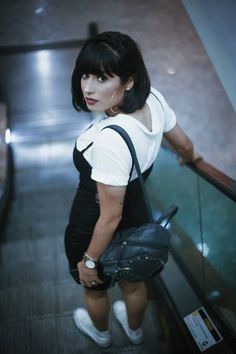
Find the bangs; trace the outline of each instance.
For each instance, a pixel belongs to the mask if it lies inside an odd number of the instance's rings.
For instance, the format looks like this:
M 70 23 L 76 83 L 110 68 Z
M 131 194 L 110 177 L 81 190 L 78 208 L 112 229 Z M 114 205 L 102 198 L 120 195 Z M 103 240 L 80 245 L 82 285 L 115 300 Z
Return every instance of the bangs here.
M 101 76 L 106 74 L 112 77 L 114 73 L 118 76 L 121 76 L 121 73 L 119 69 L 119 59 L 118 55 L 110 46 L 103 42 L 97 43 L 88 43 L 85 47 L 81 52 L 78 59 L 78 65 L 79 75 L 81 76 L 84 74 L 92 74 L 97 76 Z

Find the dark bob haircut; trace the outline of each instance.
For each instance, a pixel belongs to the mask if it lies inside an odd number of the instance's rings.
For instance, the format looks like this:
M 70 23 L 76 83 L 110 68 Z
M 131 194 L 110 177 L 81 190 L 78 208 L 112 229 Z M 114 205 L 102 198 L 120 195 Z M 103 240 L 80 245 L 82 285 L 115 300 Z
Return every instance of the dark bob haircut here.
M 114 74 L 120 77 L 122 85 L 126 83 L 131 76 L 134 81 L 134 87 L 129 91 L 127 91 L 122 102 L 119 107 L 120 110 L 125 113 L 131 113 L 143 107 L 150 92 L 150 80 L 139 48 L 135 41 L 125 34 L 118 32 L 108 31 L 110 32 L 104 32 L 95 37 L 86 41 L 81 50 L 78 56 L 72 76 L 72 98 L 73 106 L 78 110 L 89 111 L 83 97 L 81 86 L 81 78 L 83 74 L 92 74 L 98 76 L 106 74 L 110 76 Z

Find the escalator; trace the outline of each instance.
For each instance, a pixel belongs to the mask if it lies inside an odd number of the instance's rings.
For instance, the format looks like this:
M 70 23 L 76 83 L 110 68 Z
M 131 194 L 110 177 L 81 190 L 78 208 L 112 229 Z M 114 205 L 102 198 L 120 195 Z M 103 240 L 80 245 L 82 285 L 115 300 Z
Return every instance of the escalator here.
M 13 142 L 15 161 L 15 197 L 12 203 L 8 221 L 1 238 L 1 346 L 4 353 L 65 353 L 102 352 L 91 341 L 78 333 L 74 327 L 72 319 L 72 312 L 75 307 L 84 304 L 81 300 L 81 292 L 68 276 L 63 246 L 63 228 L 66 223 L 70 203 L 78 177 L 74 174 L 69 152 L 73 144 L 72 134 L 65 133 L 66 122 L 61 120 L 61 130 L 65 134 L 64 138 L 57 133 L 57 140 L 48 135 L 48 127 L 34 121 L 33 132 L 30 122 L 24 123 L 20 140 L 20 127 L 18 127 L 18 141 Z M 216 329 L 219 340 L 209 349 L 205 351 L 211 353 L 230 353 L 234 328 L 232 319 L 235 314 L 233 264 L 227 262 L 221 269 L 217 267 L 216 256 L 218 248 L 221 265 L 230 254 L 220 252 L 223 244 L 206 242 L 204 222 L 199 219 L 209 222 L 209 209 L 205 220 L 201 214 L 204 208 L 199 208 L 199 192 L 208 191 L 207 199 L 212 207 L 216 208 L 214 200 L 219 201 L 222 209 L 222 198 L 226 200 L 225 209 L 233 210 L 234 203 L 227 197 L 187 167 L 181 168 L 169 153 L 163 149 L 148 182 L 148 187 L 151 192 L 153 208 L 155 215 L 173 200 L 180 208 L 179 214 L 172 226 L 172 255 L 162 275 L 148 284 L 149 300 L 145 323 L 146 343 L 144 347 L 135 348 L 131 347 L 111 316 L 111 327 L 114 334 L 114 347 L 102 351 L 109 353 L 170 353 L 201 352 L 184 324 L 184 318 L 203 307 Z M 229 218 L 233 217 L 230 211 L 219 219 L 218 231 L 222 221 L 232 230 Z M 117 299 L 121 296 L 116 288 L 111 291 L 112 299 Z M 85 125 L 90 117 L 81 115 L 81 125 Z M 214 246 L 214 257 L 210 259 L 210 250 Z M 37 125 L 37 134 L 33 133 Z M 216 200 L 209 193 L 216 195 Z M 229 252 L 233 251 L 230 244 Z M 163 180 L 165 185 L 161 187 Z
M 168 264 L 161 275 L 148 284 L 149 300 L 144 322 L 145 343 L 140 346 L 132 347 L 111 314 L 110 321 L 113 343 L 112 347 L 102 350 L 88 338 L 79 333 L 73 324 L 72 313 L 75 307 L 84 306 L 81 289 L 69 278 L 63 243 L 63 232 L 68 219 L 69 209 L 78 181 L 71 157 L 75 139 L 84 128 L 91 123 L 91 115 L 83 113 L 77 114 L 71 109 L 69 87 L 70 68 L 77 52 L 76 48 L 57 48 L 48 50 L 5 55 L 1 59 L 1 87 L 5 87 L 11 133 L 11 145 L 14 157 L 14 193 L 5 225 L 1 232 L 0 245 L 1 258 L 0 262 L 0 352 L 5 354 L 109 353 L 177 354 L 194 353 L 233 353 L 235 334 L 235 268 L 233 236 L 235 232 L 235 196 L 234 181 L 223 179 L 222 183 L 209 177 L 211 173 L 203 173 L 208 167 L 201 161 L 195 170 L 188 167 L 180 167 L 172 154 L 163 148 L 148 182 L 154 214 L 158 216 L 161 210 L 173 203 L 179 206 L 180 211 L 172 224 L 172 252 Z M 120 299 L 120 294 L 117 287 L 111 290 L 112 300 Z M 209 326 L 197 331 L 201 316 Z M 203 332 L 206 337 L 201 343 Z M 11 66 L 11 73 L 5 70 Z
M 64 117 L 59 118 L 59 112 L 54 113 L 58 116 L 56 124 L 49 126 L 48 121 L 38 120 L 34 111 L 23 121 L 14 123 L 14 129 L 12 134 L 15 172 L 14 179 L 14 195 L 8 215 L 5 227 L 1 234 L 1 254 L 0 301 L 1 311 L 0 352 L 5 354 L 78 353 L 171 353 L 173 349 L 173 341 L 177 343 L 175 348 L 183 348 L 178 338 L 171 337 L 168 329 L 163 306 L 164 300 L 160 294 L 157 299 L 155 285 L 147 283 L 149 298 L 144 324 L 145 343 L 136 347 L 131 345 L 111 313 L 110 322 L 113 343 L 111 348 L 102 350 L 91 340 L 79 332 L 73 322 L 73 310 L 79 306 L 84 306 L 83 297 L 83 289 L 77 286 L 69 276 L 67 262 L 65 255 L 63 241 L 63 232 L 67 222 L 70 205 L 79 179 L 71 161 L 71 153 L 78 130 L 77 120 L 74 125 L 69 123 L 66 117 L 72 113 L 69 109 L 62 112 Z M 80 130 L 90 123 L 90 116 L 86 114 L 79 114 Z M 110 291 L 112 301 L 120 299 L 121 295 L 117 287 Z
M 235 221 L 236 217 L 236 182 L 222 174 L 210 165 L 203 161 L 199 162 L 196 166 L 190 166 L 180 167 L 173 153 L 164 142 L 161 153 L 155 163 L 154 170 L 148 182 L 149 191 L 152 198 L 152 205 L 155 215 L 172 203 L 179 205 L 179 211 L 171 226 L 173 236 L 171 257 L 159 280 L 162 285 L 171 305 L 177 312 L 178 321 L 186 335 L 195 345 L 197 352 L 222 353 L 231 352 L 236 346 L 236 313 L 235 298 L 236 290 L 235 273 L 236 269 L 235 252 L 236 244 L 234 235 L 236 231 Z

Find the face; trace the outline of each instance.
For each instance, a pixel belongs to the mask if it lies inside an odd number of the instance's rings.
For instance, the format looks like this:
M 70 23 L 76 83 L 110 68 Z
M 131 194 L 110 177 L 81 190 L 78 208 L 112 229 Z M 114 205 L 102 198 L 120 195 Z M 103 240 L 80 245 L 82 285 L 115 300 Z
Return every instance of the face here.
M 93 112 L 109 112 L 110 108 L 113 108 L 114 111 L 117 111 L 117 106 L 121 103 L 123 99 L 124 93 L 126 89 L 125 85 L 122 85 L 120 78 L 117 75 L 111 76 L 105 74 L 102 76 L 98 76 L 91 74 L 84 74 L 81 78 L 81 87 L 84 98 L 85 101 L 89 110 Z

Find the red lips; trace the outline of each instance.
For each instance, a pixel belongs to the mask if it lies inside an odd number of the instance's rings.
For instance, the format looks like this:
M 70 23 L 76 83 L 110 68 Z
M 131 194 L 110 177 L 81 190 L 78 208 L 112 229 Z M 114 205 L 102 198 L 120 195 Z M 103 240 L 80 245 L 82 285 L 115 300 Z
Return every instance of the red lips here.
M 99 100 L 94 100 L 96 99 L 86 97 L 85 99 L 87 104 L 89 105 L 93 105 L 97 103 L 98 101 Z

